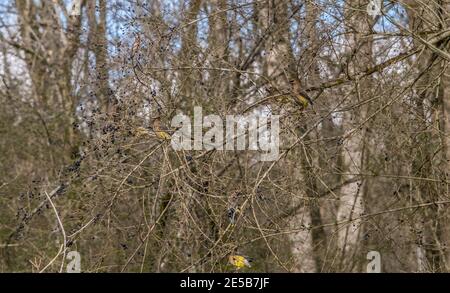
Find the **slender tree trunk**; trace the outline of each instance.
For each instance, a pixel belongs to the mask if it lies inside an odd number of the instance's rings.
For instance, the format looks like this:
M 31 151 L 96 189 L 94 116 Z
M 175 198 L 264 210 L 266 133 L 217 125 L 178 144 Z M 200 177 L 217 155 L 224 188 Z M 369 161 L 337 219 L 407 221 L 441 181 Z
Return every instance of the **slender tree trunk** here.
M 367 183 L 361 178 L 361 179 L 343 186 L 341 190 L 340 204 L 337 218 L 339 222 L 349 220 L 353 221 L 344 226 L 338 227 L 338 239 L 340 250 L 340 260 L 341 270 L 348 271 L 352 271 L 355 267 L 358 256 L 358 244 L 362 231 L 362 221 L 353 219 L 359 217 L 364 211 L 364 195 L 363 191 L 366 190 L 362 185 Z M 367 4 L 364 1 L 354 0 L 346 2 L 345 13 L 345 25 L 346 29 L 349 34 L 347 40 L 349 47 L 349 51 L 347 55 L 350 73 L 351 74 L 363 71 L 373 63 L 372 54 L 372 38 L 369 34 L 369 30 L 367 18 L 369 17 L 364 9 L 355 10 L 355 8 L 365 8 Z M 360 126 L 367 116 L 368 110 L 368 105 L 361 105 L 345 112 L 343 123 L 344 136 L 343 149 L 343 163 L 346 171 L 349 175 L 343 176 L 344 181 L 364 172 L 365 160 L 364 152 L 367 141 L 367 125 Z M 370 81 L 366 80 L 356 80 L 353 85 L 351 103 L 358 103 L 364 99 L 363 94 L 367 89 L 370 89 Z
M 314 253 L 315 271 L 320 273 L 324 267 L 328 244 L 328 238 L 323 224 L 321 207 L 325 210 L 324 204 L 320 200 L 316 177 L 321 175 L 316 174 L 315 168 L 312 166 L 317 165 L 318 158 L 314 158 L 312 154 L 316 155 L 318 152 L 309 151 L 301 152 L 301 162 L 303 170 L 303 177 L 306 184 L 306 193 L 315 199 L 308 206 L 312 229 L 311 234 L 311 245 Z M 307 44 L 303 57 L 308 62 L 298 71 L 303 72 L 308 72 L 309 82 L 316 85 L 321 84 L 318 61 L 316 51 L 319 45 L 319 40 L 317 37 L 316 27 L 318 19 L 318 13 L 317 4 L 312 1 L 306 2 L 305 37 Z M 308 135 L 305 139 L 311 139 L 312 135 Z

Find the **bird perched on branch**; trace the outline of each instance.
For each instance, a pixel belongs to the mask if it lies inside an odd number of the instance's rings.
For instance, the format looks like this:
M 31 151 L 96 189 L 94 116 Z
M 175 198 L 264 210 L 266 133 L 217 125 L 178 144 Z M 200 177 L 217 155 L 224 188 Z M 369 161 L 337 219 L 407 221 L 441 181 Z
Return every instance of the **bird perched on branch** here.
M 302 109 L 308 108 L 308 105 L 313 104 L 313 102 L 309 95 L 305 91 L 301 89 L 300 81 L 295 78 L 289 81 L 290 89 L 288 93 L 284 93 L 272 87 L 270 87 L 267 89 L 270 95 L 275 95 L 278 102 L 285 104 L 294 103 Z M 279 94 L 276 93 L 279 92 Z
M 144 127 L 139 127 L 135 128 L 133 132 L 135 136 L 140 137 L 147 136 L 145 135 L 153 136 L 153 135 L 162 140 L 169 140 L 171 139 L 171 135 L 169 134 L 169 130 L 162 126 L 161 125 L 160 117 L 158 116 L 154 118 L 153 119 L 152 126 L 151 130 Z
M 251 265 L 252 259 L 244 256 L 238 255 L 230 255 L 229 258 L 229 263 L 238 269 L 245 268 L 243 267 L 247 267 L 251 268 Z
M 291 96 L 293 97 L 294 101 L 295 102 L 303 108 L 306 108 L 310 103 L 312 106 L 313 102 L 312 100 L 306 92 L 301 89 L 300 81 L 297 79 L 292 79 L 291 81 L 290 79 L 291 91 Z
M 162 140 L 169 140 L 171 139 L 171 135 L 169 134 L 167 129 L 161 125 L 161 121 L 160 116 L 158 116 L 153 119 L 153 132 L 155 133 L 156 137 Z

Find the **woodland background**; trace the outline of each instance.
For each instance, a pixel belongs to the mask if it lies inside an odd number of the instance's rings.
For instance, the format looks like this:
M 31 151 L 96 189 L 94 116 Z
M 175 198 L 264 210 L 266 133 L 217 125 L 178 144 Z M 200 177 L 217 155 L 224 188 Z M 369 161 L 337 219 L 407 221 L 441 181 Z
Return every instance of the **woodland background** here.
M 235 270 L 226 262 L 230 253 L 248 255 L 254 259 L 253 267 L 242 271 L 263 272 L 366 272 L 368 251 L 380 251 L 383 272 L 448 272 L 450 268 L 449 165 L 450 155 L 450 2 L 446 0 L 416 1 L 383 1 L 382 14 L 372 18 L 367 12 L 368 0 L 253 0 L 168 0 L 80 0 L 81 14 L 71 11 L 72 0 L 0 0 L 0 272 L 63 271 L 68 251 L 79 251 L 83 272 L 227 272 Z M 136 135 L 136 127 L 151 127 L 151 118 L 158 114 L 166 125 L 178 111 L 191 115 L 194 106 L 203 106 L 203 114 L 236 115 L 252 112 L 281 115 L 281 158 L 274 162 L 260 162 L 256 151 L 174 151 L 168 143 L 151 136 Z M 304 109 L 272 97 L 270 93 L 292 93 L 289 83 L 294 78 L 315 103 Z M 236 224 L 231 226 L 226 213 L 231 204 L 238 209 Z

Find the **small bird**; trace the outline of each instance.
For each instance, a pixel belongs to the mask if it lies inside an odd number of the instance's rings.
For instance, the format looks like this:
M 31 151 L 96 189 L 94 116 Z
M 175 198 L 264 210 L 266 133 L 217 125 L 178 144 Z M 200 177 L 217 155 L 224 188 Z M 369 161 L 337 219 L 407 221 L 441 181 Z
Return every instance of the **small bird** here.
M 135 136 L 139 137 L 143 137 L 148 135 L 151 136 L 152 136 L 151 131 L 147 129 L 144 127 L 136 127 L 133 132 Z M 160 130 L 162 131 L 153 131 L 155 136 L 159 139 L 164 140 L 170 140 L 171 138 L 170 134 L 167 133 L 167 132 Z
M 229 257 L 229 261 L 231 265 L 235 266 L 238 269 L 240 269 L 246 267 L 252 268 L 250 262 L 252 262 L 252 259 L 249 258 L 244 256 L 238 255 L 230 255 Z
M 312 99 L 309 96 L 305 91 L 301 90 L 300 81 L 297 79 L 291 79 L 290 82 L 292 90 L 292 96 L 294 99 L 294 101 L 304 109 L 305 108 L 310 104 L 312 105 L 313 103 Z
M 289 93 L 282 92 L 275 88 L 271 86 L 267 87 L 267 92 L 271 95 L 276 96 L 276 101 L 282 104 L 290 104 L 294 103 L 304 109 L 309 105 L 314 103 L 306 92 L 301 89 L 300 82 L 298 79 L 292 79 L 289 81 L 290 89 Z
M 161 124 L 160 117 L 158 116 L 153 119 L 153 130 L 157 138 L 164 140 L 169 140 L 171 139 L 171 135 L 166 131 L 162 129 Z
M 295 94 L 295 102 L 301 106 L 302 108 L 306 108 L 309 104 L 312 104 L 312 102 L 310 98 L 306 96 L 299 94 Z

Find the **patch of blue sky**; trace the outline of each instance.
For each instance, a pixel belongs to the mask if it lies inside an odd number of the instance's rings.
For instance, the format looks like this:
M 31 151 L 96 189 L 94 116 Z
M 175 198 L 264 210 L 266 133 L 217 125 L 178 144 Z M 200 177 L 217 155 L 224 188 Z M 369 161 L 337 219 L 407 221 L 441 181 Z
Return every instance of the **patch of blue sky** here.
M 0 3 L 0 14 L 2 15 L 2 19 L 1 20 L 2 26 L 0 29 L 2 32 L 5 28 L 16 27 L 17 25 L 17 17 L 16 12 L 14 8 L 14 1 L 10 0 L 1 0 Z
M 318 6 L 323 8 L 319 13 L 319 22 L 325 25 L 327 25 L 334 28 L 332 30 L 328 30 L 331 38 L 340 36 L 344 29 L 343 23 L 344 19 L 344 11 L 345 1 L 339 0 L 340 1 L 324 0 L 323 1 L 319 1 Z
M 291 36 L 292 36 L 290 40 L 294 55 L 299 55 L 301 51 L 300 44 L 298 41 L 300 37 L 301 30 L 299 22 L 292 18 L 290 20 L 290 25 L 289 25 Z
M 380 63 L 384 62 L 390 58 L 394 57 L 403 52 L 409 50 L 408 45 L 412 45 L 412 38 L 409 36 L 401 36 L 401 31 L 398 26 L 408 28 L 408 19 L 406 9 L 400 3 L 396 3 L 389 1 L 385 1 L 383 8 L 383 15 L 379 17 L 378 21 L 374 26 L 375 35 L 374 38 L 374 51 L 382 50 L 383 54 L 375 54 L 377 57 L 376 63 Z M 404 64 L 398 63 L 393 66 L 386 68 L 385 71 L 393 71 L 404 70 Z
M 239 29 L 240 35 L 244 36 L 248 36 L 249 34 L 254 32 L 254 23 L 255 22 L 251 21 L 254 15 L 254 6 L 252 5 L 245 5 L 251 3 L 251 1 L 237 1 L 236 6 L 239 6 L 239 9 L 233 10 L 231 11 L 237 22 L 237 25 Z M 227 14 L 229 15 L 228 19 L 231 23 L 231 17 L 230 13 Z
M 197 29 L 198 30 L 197 35 L 197 41 L 200 47 L 205 48 L 208 46 L 208 41 L 209 23 L 209 19 L 207 13 L 207 12 L 202 9 L 201 9 L 198 16 Z
M 399 32 L 398 27 L 390 21 L 393 20 L 397 23 L 404 27 L 408 27 L 408 19 L 406 9 L 400 3 L 388 1 L 384 1 L 383 10 L 383 15 L 379 17 L 378 21 L 374 26 L 374 32 L 391 33 L 395 33 Z
M 31 80 L 29 76 L 26 64 L 21 56 L 17 56 L 13 50 L 6 50 L 6 56 L 3 56 L 3 52 L 0 52 L 0 75 L 4 74 L 6 70 L 6 66 L 8 66 L 8 70 L 15 76 L 20 83 L 23 91 L 27 92 L 31 85 Z M 14 3 L 10 0 L 0 0 L 0 12 L 2 15 L 0 31 L 1 37 L 13 42 L 18 41 L 17 37 L 18 37 L 19 28 L 17 16 Z

